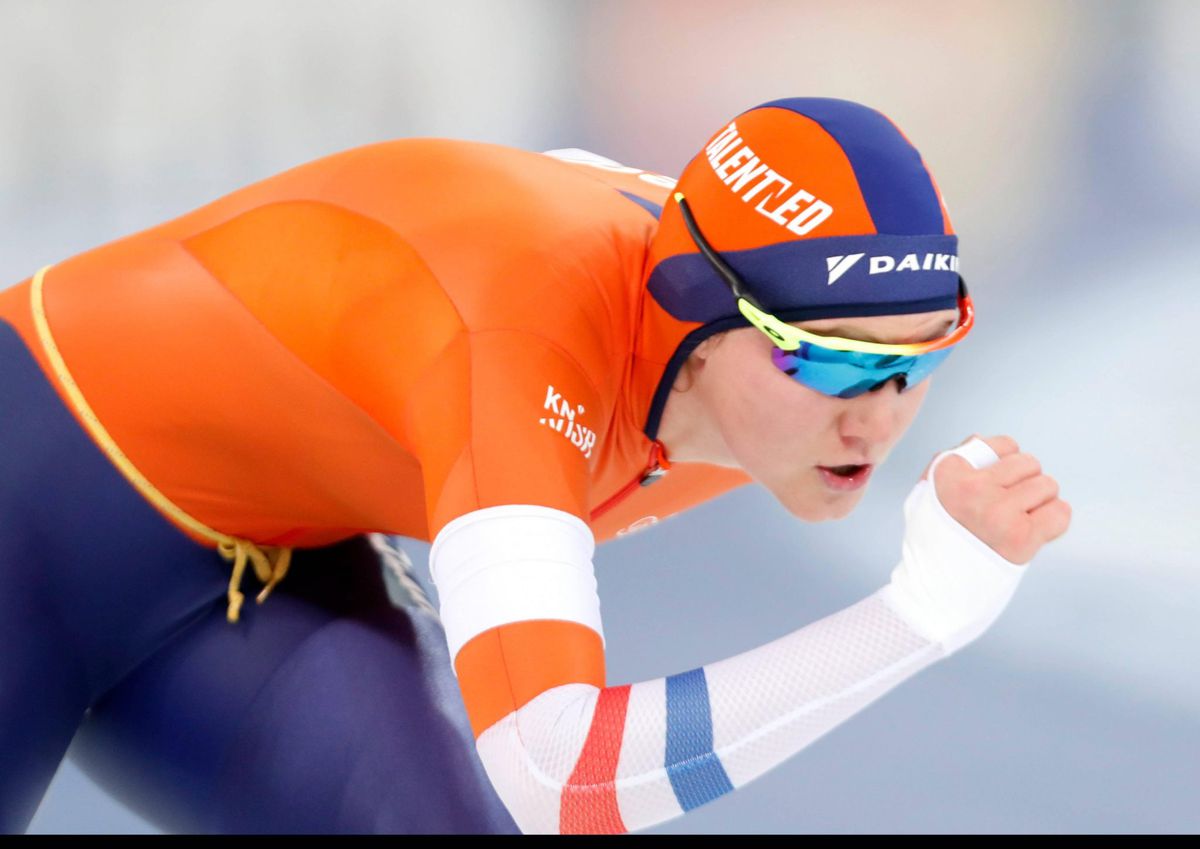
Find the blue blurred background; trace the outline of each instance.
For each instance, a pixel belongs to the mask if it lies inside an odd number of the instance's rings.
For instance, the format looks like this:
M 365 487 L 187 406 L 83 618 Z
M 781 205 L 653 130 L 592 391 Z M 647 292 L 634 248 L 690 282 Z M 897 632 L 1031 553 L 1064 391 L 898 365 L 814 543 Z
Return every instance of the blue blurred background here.
M 1194 239 L 1200 224 L 1200 4 L 1190 0 L 944 0 L 805 2 L 482 0 L 312 2 L 308 0 L 104 0 L 0 0 L 0 287 L 23 279 L 39 266 L 153 224 L 299 162 L 368 142 L 413 135 L 471 138 L 535 149 L 581 147 L 648 170 L 676 174 L 715 129 L 742 109 L 781 96 L 840 96 L 880 108 L 902 126 L 934 171 L 950 207 L 979 316 L 976 334 L 943 368 L 919 418 L 851 518 L 814 526 L 795 521 L 761 488 L 749 487 L 597 551 L 611 684 L 659 677 L 739 653 L 840 609 L 882 586 L 899 555 L 902 500 L 932 455 L 972 434 L 1009 433 L 1041 459 L 1075 509 L 1072 531 L 1041 554 L 1004 617 L 976 644 L 919 675 L 753 784 L 654 830 L 661 832 L 1194 832 L 1200 830 L 1200 496 L 1196 495 L 1198 381 L 1188 365 L 1200 315 Z M 32 823 L 31 832 L 135 832 L 156 830 L 92 784 L 67 760 Z

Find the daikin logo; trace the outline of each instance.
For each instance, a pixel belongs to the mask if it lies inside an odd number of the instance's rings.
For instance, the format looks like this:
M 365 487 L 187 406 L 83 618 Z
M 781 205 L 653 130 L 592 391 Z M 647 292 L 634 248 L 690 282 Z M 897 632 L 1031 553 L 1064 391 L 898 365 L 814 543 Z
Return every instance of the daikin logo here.
M 866 255 L 863 253 L 848 255 L 827 257 L 828 277 L 827 285 L 831 285 L 842 276 L 855 264 Z
M 959 268 L 958 257 L 953 254 L 931 253 L 909 253 L 898 259 L 890 255 L 871 256 L 869 260 L 869 274 L 874 275 L 893 272 L 914 271 L 946 271 L 957 272 Z M 831 285 L 844 275 L 864 257 L 864 253 L 830 256 L 826 258 L 828 274 L 827 285 Z

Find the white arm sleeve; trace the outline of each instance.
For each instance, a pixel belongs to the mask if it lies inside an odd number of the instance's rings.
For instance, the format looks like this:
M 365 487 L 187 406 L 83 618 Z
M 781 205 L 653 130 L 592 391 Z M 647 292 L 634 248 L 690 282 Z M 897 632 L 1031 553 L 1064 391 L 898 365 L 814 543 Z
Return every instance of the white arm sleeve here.
M 477 749 L 488 775 L 519 826 L 526 832 L 632 831 L 670 819 L 745 784 L 790 757 L 906 679 L 982 632 L 1008 601 L 1023 570 L 1003 560 L 987 546 L 964 544 L 959 526 L 934 499 L 910 498 L 908 521 L 922 526 L 916 539 L 906 534 L 903 558 L 888 585 L 854 605 L 750 651 L 676 675 L 619 687 L 570 683 L 550 687 L 477 735 Z M 432 566 L 446 612 L 484 604 L 469 588 L 472 583 L 488 587 L 489 597 L 518 617 L 569 618 L 572 610 L 585 611 L 576 621 L 595 621 L 599 606 L 547 598 L 544 617 L 526 597 L 510 603 L 495 589 L 501 582 L 480 580 L 481 558 L 464 568 L 447 555 L 462 542 L 463 550 L 486 551 L 491 541 L 483 523 L 465 522 L 456 531 L 474 538 L 469 546 L 461 537 L 437 550 Z M 540 518 L 546 547 L 531 544 L 536 562 L 561 557 L 561 574 L 576 575 L 577 592 L 594 595 L 594 581 L 577 566 L 592 554 L 589 545 L 572 552 L 567 539 L 579 531 L 563 531 L 580 520 L 545 508 L 512 506 L 498 509 L 527 513 L 521 538 L 534 541 Z M 455 647 L 499 621 L 492 610 L 481 629 L 466 628 L 463 618 L 443 617 L 459 631 L 447 637 Z M 968 610 L 945 614 L 943 606 L 958 604 Z

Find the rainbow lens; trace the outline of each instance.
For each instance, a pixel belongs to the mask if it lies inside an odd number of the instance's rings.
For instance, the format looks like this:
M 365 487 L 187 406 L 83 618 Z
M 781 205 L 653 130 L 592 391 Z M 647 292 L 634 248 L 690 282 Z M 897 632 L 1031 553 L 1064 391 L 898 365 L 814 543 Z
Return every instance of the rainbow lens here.
M 945 348 L 922 354 L 909 356 L 842 351 L 823 347 L 804 342 L 795 351 L 785 351 L 778 348 L 772 348 L 772 359 L 776 366 L 802 384 L 824 394 L 840 398 L 854 398 L 899 375 L 904 375 L 904 389 L 914 386 L 923 380 L 950 355 L 952 348 Z

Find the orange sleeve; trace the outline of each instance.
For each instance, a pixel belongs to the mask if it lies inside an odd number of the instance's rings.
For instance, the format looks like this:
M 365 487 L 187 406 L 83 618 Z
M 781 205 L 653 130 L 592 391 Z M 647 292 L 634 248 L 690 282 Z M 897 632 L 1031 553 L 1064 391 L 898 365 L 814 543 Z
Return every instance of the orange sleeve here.
M 508 623 L 481 633 L 465 645 L 454 660 L 458 683 L 475 737 L 504 717 L 516 711 L 550 688 L 571 683 L 589 684 L 598 688 L 605 687 L 606 669 L 603 645 L 599 634 L 584 625 L 569 621 L 544 619 Z
M 587 521 L 591 471 L 599 452 L 597 443 L 610 413 L 580 364 L 563 348 L 526 330 L 491 329 L 462 332 L 446 345 L 411 392 L 405 414 L 407 436 L 423 468 L 430 540 L 452 519 L 478 509 L 509 504 L 529 504 L 559 509 Z

